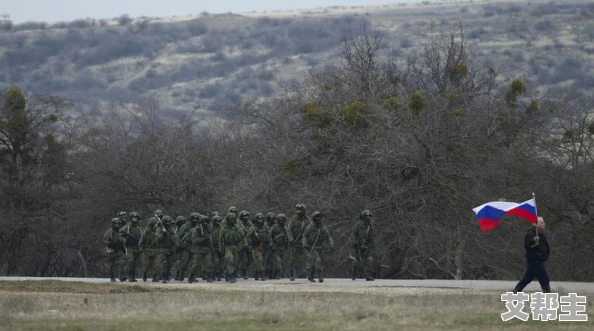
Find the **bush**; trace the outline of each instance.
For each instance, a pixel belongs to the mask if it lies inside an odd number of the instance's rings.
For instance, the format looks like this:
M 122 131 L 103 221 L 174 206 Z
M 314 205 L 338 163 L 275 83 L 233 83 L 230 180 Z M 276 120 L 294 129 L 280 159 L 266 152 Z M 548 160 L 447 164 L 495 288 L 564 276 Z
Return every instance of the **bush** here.
M 45 30 L 47 27 L 47 23 L 43 22 L 26 22 L 21 24 L 13 25 L 12 27 L 12 31 L 16 31 L 35 30 Z
M 130 18 L 127 14 L 123 14 L 125 15 L 122 15 L 118 18 L 117 19 L 118 24 L 121 25 L 127 25 L 132 22 L 132 18 Z
M 87 28 L 92 26 L 91 22 L 81 19 L 80 20 L 76 20 L 71 22 L 69 25 L 69 27 L 74 28 Z

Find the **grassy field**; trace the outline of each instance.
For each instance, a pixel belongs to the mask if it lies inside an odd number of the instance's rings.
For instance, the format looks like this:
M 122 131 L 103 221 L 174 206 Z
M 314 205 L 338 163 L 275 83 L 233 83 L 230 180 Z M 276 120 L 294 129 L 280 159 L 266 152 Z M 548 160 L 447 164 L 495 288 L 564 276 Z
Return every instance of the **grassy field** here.
M 25 281 L 21 282 L 0 282 L 0 330 L 252 330 L 453 330 L 528 330 L 532 329 L 559 330 L 592 330 L 594 294 L 588 297 L 588 322 L 565 322 L 517 321 L 503 322 L 499 315 L 506 310 L 499 298 L 501 293 L 446 289 L 401 288 L 356 288 L 316 287 L 305 285 L 255 285 L 197 284 L 190 286 L 186 284 L 93 284 L 55 281 Z M 530 312 L 528 306 L 523 311 Z

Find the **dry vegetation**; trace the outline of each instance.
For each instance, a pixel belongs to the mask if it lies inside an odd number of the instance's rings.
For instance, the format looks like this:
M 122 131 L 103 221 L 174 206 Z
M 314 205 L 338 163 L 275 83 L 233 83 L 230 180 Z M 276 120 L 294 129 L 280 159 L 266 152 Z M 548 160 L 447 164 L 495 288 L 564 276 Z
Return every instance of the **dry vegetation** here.
M 222 287 L 180 286 L 174 289 L 148 285 L 106 284 L 99 285 L 33 281 L 34 283 L 0 282 L 0 317 L 3 321 L 0 329 L 13 330 L 189 330 L 260 330 L 264 329 L 285 330 L 358 330 L 362 329 L 385 330 L 401 329 L 406 330 L 499 330 L 503 328 L 514 330 L 527 330 L 537 327 L 544 330 L 589 330 L 591 323 L 570 323 L 530 321 L 502 322 L 499 315 L 506 310 L 499 299 L 500 293 L 462 290 L 411 289 L 405 288 L 385 288 L 367 293 L 332 293 L 283 291 L 283 286 L 245 288 L 241 290 L 229 290 Z M 594 296 L 590 295 L 588 309 L 590 321 L 593 316 L 593 304 Z

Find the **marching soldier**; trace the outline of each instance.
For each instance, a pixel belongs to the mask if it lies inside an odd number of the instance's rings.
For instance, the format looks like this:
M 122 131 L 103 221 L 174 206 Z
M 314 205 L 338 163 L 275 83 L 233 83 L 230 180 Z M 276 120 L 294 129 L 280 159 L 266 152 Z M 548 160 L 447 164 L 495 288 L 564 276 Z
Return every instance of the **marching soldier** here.
M 222 262 L 224 261 L 224 257 L 219 250 L 219 240 L 218 240 L 221 229 L 221 225 L 222 221 L 221 216 L 217 214 L 212 217 L 211 229 L 210 229 L 212 241 L 213 249 L 212 259 L 213 269 L 213 279 L 215 276 L 217 281 L 221 281 L 221 275 L 223 270 L 222 267 Z
M 180 259 L 179 268 L 176 274 L 176 280 L 183 281 L 185 278 L 185 273 L 190 263 L 192 258 L 191 253 L 191 238 L 190 234 L 192 229 L 198 225 L 198 221 L 201 216 L 197 213 L 191 213 L 189 217 L 189 222 L 183 224 L 178 230 L 176 236 L 176 241 L 178 249 L 180 252 Z M 182 216 L 178 216 L 178 220 Z
M 255 262 L 256 267 L 255 280 L 259 280 L 265 281 L 266 277 L 264 272 L 265 256 L 269 254 L 271 249 L 269 245 L 270 241 L 269 236 L 269 232 L 264 223 L 264 218 L 261 212 L 255 215 L 253 226 L 249 230 L 247 236 L 248 240 L 251 244 L 253 261 Z
M 283 264 L 283 260 L 287 253 L 289 248 L 289 243 L 287 230 L 285 226 L 286 220 L 287 219 L 285 214 L 280 213 L 276 217 L 276 224 L 272 226 L 269 237 L 274 251 L 270 260 L 272 260 L 272 267 L 273 269 L 271 279 L 280 279 L 279 275 L 283 272 L 284 268 Z
M 322 264 L 324 259 L 323 256 L 324 250 L 334 248 L 334 242 L 328 230 L 322 223 L 323 214 L 317 211 L 312 214 L 312 224 L 308 225 L 303 235 L 302 244 L 306 248 L 310 267 L 308 270 L 308 280 L 311 282 L 315 282 L 314 277 L 314 271 L 317 271 L 320 284 L 323 280 L 323 268 Z
M 265 266 L 267 277 L 270 279 L 274 279 L 273 275 L 274 257 L 272 256 L 268 256 L 265 258 L 266 264 L 265 262 Z M 265 226 L 267 227 L 267 231 L 270 232 L 270 231 L 275 224 L 276 222 L 276 215 L 272 212 L 268 212 L 265 217 Z
M 163 216 L 162 221 L 162 226 L 157 229 L 156 234 L 159 252 L 159 258 L 161 269 L 161 273 L 162 283 L 167 283 L 170 279 L 170 274 L 171 270 L 174 260 L 174 253 L 176 248 L 175 241 L 175 234 L 173 231 L 173 220 L 168 216 Z
M 250 214 L 247 210 L 243 210 L 239 212 L 238 219 L 236 226 L 238 230 L 242 237 L 242 245 L 240 249 L 239 261 L 238 268 L 241 275 L 244 279 L 248 279 L 247 271 L 253 261 L 253 256 L 247 238 L 248 231 L 253 225 L 248 218 Z
M 355 251 L 355 259 L 352 272 L 352 279 L 356 280 L 357 268 L 362 268 L 362 264 L 365 264 L 366 277 L 366 281 L 374 281 L 373 272 L 374 262 L 373 257 L 374 231 L 372 223 L 372 214 L 370 210 L 365 210 L 361 212 L 359 219 L 356 222 L 353 229 L 352 236 L 353 247 Z
M 120 274 L 120 281 L 125 281 L 126 279 L 123 275 L 124 266 L 122 262 L 123 260 L 122 258 L 125 254 L 125 240 L 120 232 L 120 218 L 111 218 L 111 226 L 105 233 L 103 238 L 104 244 L 106 248 L 106 254 L 108 259 L 110 276 L 111 282 L 116 282 L 114 274 L 116 264 L 119 264 Z
M 143 231 L 138 226 L 140 218 L 138 212 L 132 212 L 130 215 L 130 222 L 126 225 L 120 230 L 121 235 L 125 238 L 125 251 L 127 259 L 128 278 L 130 282 L 136 282 L 136 271 L 137 265 L 140 260 L 141 254 L 141 250 L 139 246 L 140 239 L 143 235 Z
M 312 221 L 306 215 L 306 206 L 303 204 L 296 204 L 296 215 L 291 218 L 288 225 L 288 236 L 290 248 L 289 261 L 288 266 L 290 274 L 290 280 L 294 282 L 296 275 L 296 258 L 304 259 L 305 255 L 305 249 L 302 243 L 303 235 L 306 228 Z M 306 259 L 306 269 L 310 269 L 309 261 L 310 260 Z
M 139 246 L 143 253 L 143 281 L 146 282 L 147 280 L 147 273 L 150 272 L 153 267 L 158 265 L 158 255 L 159 253 L 157 241 L 157 236 L 156 232 L 158 224 L 157 217 L 150 217 L 146 228 L 140 239 Z M 152 282 L 158 282 L 158 277 L 155 271 L 152 276 Z
M 206 282 L 212 282 L 212 249 L 213 251 L 212 238 L 208 226 L 209 219 L 205 216 L 200 216 L 198 225 L 192 229 L 190 235 L 192 244 L 191 249 L 192 260 L 190 266 L 190 274 L 188 280 L 189 284 L 198 280 L 195 277 L 198 267 L 200 267 L 200 273 L 205 274 Z
M 239 259 L 239 251 L 243 243 L 243 239 L 242 236 L 236 227 L 236 214 L 232 213 L 228 213 L 225 218 L 225 225 L 220 234 L 219 251 L 224 254 L 226 269 L 226 280 L 232 283 L 236 283 L 236 265 Z

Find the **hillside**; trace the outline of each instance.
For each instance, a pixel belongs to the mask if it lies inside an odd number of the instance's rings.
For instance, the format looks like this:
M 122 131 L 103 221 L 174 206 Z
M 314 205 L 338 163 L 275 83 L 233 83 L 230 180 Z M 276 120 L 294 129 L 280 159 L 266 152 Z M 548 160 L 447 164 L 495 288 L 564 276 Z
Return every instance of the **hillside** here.
M 340 53 L 341 42 L 356 32 L 362 24 L 382 32 L 391 56 L 412 56 L 431 34 L 461 22 L 478 49 L 496 63 L 507 61 L 510 67 L 509 76 L 519 76 L 542 93 L 573 84 L 576 88 L 589 92 L 594 85 L 594 3 L 571 0 L 560 2 L 538 1 L 428 2 L 366 7 L 337 7 L 305 11 L 212 15 L 204 13 L 195 16 L 164 18 L 132 18 L 125 16 L 110 20 L 80 20 L 71 22 L 3 24 L 0 34 L 0 89 L 16 86 L 32 92 L 56 94 L 70 98 L 94 111 L 98 111 L 100 101 L 135 102 L 147 98 L 157 99 L 164 114 L 178 115 L 194 108 L 204 113 L 244 98 L 269 96 L 278 89 L 277 79 L 288 82 L 301 80 L 310 67 L 334 63 Z

